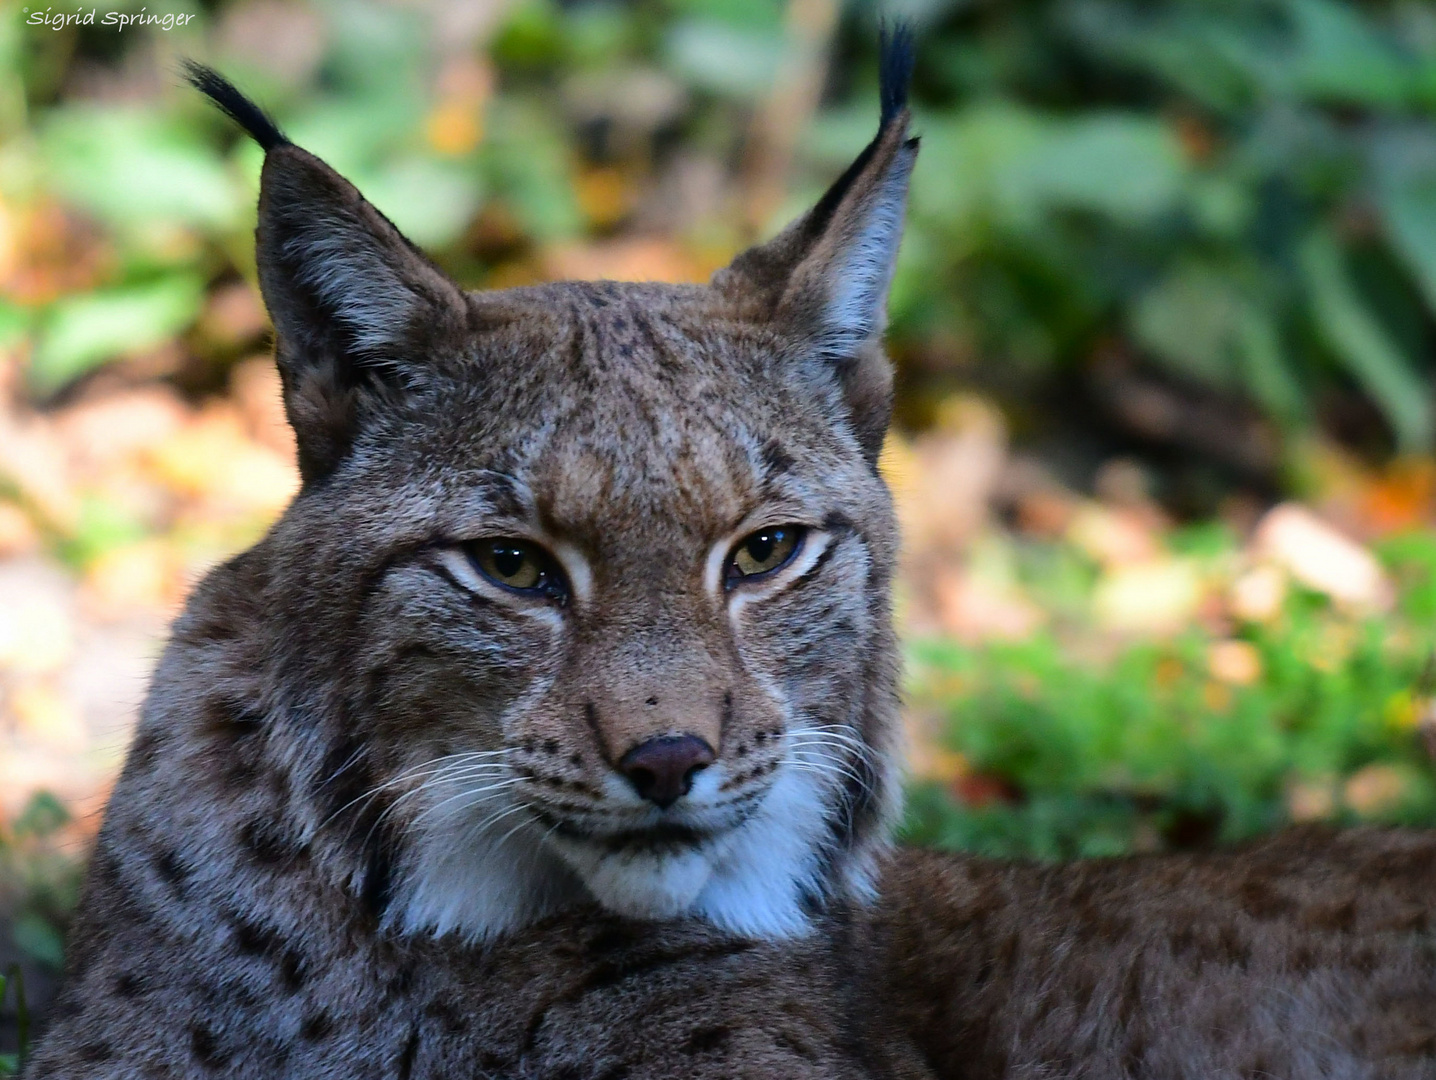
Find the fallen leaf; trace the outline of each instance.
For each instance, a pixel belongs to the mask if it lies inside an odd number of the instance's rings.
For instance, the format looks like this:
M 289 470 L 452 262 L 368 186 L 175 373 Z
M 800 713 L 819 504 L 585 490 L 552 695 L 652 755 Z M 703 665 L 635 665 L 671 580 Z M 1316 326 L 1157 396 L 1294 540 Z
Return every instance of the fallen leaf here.
M 1254 549 L 1262 556 L 1281 566 L 1306 587 L 1325 594 L 1340 603 L 1360 609 L 1386 609 L 1392 601 L 1392 587 L 1375 556 L 1362 545 L 1340 533 L 1305 507 L 1291 502 L 1274 507 L 1262 520 L 1254 538 Z
M 1363 817 L 1379 816 L 1396 808 L 1405 797 L 1408 787 L 1408 777 L 1400 770 L 1390 765 L 1372 764 L 1361 768 L 1349 778 L 1343 788 L 1343 798 L 1346 805 Z
M 1238 640 L 1223 640 L 1211 644 L 1208 649 L 1208 667 L 1213 678 L 1230 685 L 1247 686 L 1256 683 L 1262 674 L 1261 656 L 1256 647 L 1249 642 Z
M 1287 594 L 1287 575 L 1282 569 L 1273 565 L 1267 564 L 1254 567 L 1239 576 L 1231 585 L 1229 603 L 1232 614 L 1245 621 L 1264 623 L 1270 621 L 1280 614 Z
M 1196 565 L 1189 560 L 1172 558 L 1141 562 L 1134 565 L 1114 565 L 1099 579 L 1091 600 L 1096 620 L 1108 629 L 1125 632 L 1163 633 L 1177 629 L 1190 622 L 1198 610 L 1203 594 L 1203 580 Z

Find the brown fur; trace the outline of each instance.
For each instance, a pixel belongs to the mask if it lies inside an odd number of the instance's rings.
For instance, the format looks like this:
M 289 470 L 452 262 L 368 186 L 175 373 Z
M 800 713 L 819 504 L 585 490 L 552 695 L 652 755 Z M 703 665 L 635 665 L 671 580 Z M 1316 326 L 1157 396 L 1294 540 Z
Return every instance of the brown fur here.
M 284 137 L 219 77 L 197 70 L 195 79 L 265 145 L 256 255 L 303 477 L 303 490 L 261 543 L 208 575 L 175 625 L 102 829 L 75 928 L 60 1013 L 34 1061 L 33 1075 L 689 1077 L 917 1075 L 902 1048 L 871 1037 L 861 918 L 897 803 L 896 657 L 888 606 L 897 539 L 888 494 L 874 466 L 890 404 L 888 365 L 878 345 L 912 157 L 905 111 L 886 105 L 879 137 L 810 215 L 703 287 L 584 282 L 468 295 L 447 280 L 341 177 Z M 712 758 L 675 803 L 657 804 L 620 772 L 627 754 L 658 736 L 703 740 Z M 524 594 L 487 577 L 474 550 L 487 538 L 519 538 L 546 551 L 562 590 Z M 770 526 L 807 532 L 790 563 L 750 582 L 724 570 L 746 535 Z
M 1049 867 L 906 851 L 888 873 L 879 913 L 888 950 L 887 992 L 937 1075 L 954 1080 L 1249 1080 L 1428 1080 L 1436 1076 L 1436 834 L 1372 829 L 1344 832 L 1306 827 L 1231 852 L 1094 861 Z

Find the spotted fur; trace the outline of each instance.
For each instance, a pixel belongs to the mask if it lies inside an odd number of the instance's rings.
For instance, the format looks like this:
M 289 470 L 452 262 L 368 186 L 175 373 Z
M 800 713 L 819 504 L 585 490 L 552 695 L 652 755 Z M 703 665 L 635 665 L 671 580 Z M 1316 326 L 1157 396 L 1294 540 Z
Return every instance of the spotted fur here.
M 919 1075 L 861 1033 L 873 1020 L 847 930 L 868 900 L 898 802 L 896 668 L 888 601 L 897 541 L 889 495 L 875 468 L 892 385 L 879 338 L 915 145 L 900 98 L 911 56 L 900 36 L 889 49 L 881 131 L 810 215 L 703 286 L 575 282 L 473 295 L 452 284 L 344 179 L 299 147 L 215 73 L 192 67 L 192 79 L 265 146 L 256 258 L 303 477 L 302 491 L 261 543 L 208 575 L 175 625 L 100 835 L 75 931 L 60 1017 L 35 1062 L 35 1075 L 699 1077 Z M 673 806 L 646 801 L 619 770 L 631 749 L 672 734 L 703 739 L 715 756 Z M 562 595 L 521 595 L 484 576 L 468 545 L 487 537 L 517 537 L 542 546 L 561 569 Z M 732 583 L 724 569 L 734 546 L 755 529 L 790 525 L 807 530 L 791 562 L 759 581 Z
M 906 852 L 887 873 L 876 938 L 886 943 L 886 996 L 937 1076 L 970 1080 L 1436 1080 L 1436 832 L 1368 828 L 1345 832 L 1306 826 L 1230 852 L 1099 860 L 1052 866 Z

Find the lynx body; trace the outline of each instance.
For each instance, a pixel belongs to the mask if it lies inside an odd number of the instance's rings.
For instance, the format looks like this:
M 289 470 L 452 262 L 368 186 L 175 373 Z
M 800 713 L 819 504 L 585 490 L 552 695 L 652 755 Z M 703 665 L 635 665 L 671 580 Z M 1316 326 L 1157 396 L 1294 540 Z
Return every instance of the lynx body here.
M 34 1063 L 35 1076 L 878 1076 L 892 1073 L 859 1035 L 876 1014 L 848 999 L 872 982 L 839 931 L 872 896 L 898 798 L 897 671 L 888 602 L 897 541 L 889 496 L 875 468 L 892 397 L 880 332 L 915 148 L 903 102 L 911 41 L 898 34 L 885 49 L 882 124 L 876 140 L 808 215 L 701 286 L 577 282 L 475 295 L 454 286 L 333 170 L 286 139 L 258 109 L 207 68 L 191 77 L 265 147 L 256 255 L 304 485 L 261 543 L 208 575 L 176 623 L 100 834 L 76 925 L 58 1017 Z

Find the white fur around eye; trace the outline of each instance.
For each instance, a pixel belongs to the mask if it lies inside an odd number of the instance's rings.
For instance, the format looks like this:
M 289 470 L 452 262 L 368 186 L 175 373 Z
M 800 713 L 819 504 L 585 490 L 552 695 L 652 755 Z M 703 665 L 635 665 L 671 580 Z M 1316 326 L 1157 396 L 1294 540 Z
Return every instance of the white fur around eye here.
M 590 600 L 592 593 L 592 571 L 587 560 L 576 546 L 565 542 L 557 542 L 551 545 L 551 550 L 567 577 L 573 598 L 582 603 Z
M 467 553 L 462 548 L 452 547 L 441 550 L 439 558 L 441 563 L 453 578 L 467 589 L 477 594 L 507 602 L 518 610 L 526 612 L 551 622 L 562 622 L 562 616 L 552 603 L 526 601 L 511 592 L 493 584 L 475 568 Z
M 800 549 L 788 564 L 757 580 L 745 583 L 727 593 L 727 602 L 730 613 L 735 615 L 753 600 L 783 589 L 813 566 L 832 541 L 832 533 L 817 529 L 809 529 L 803 537 Z M 705 569 L 709 590 L 721 596 L 726 590 L 724 572 L 728 557 L 737 543 L 756 529 L 749 527 L 729 538 L 711 552 Z
M 458 548 L 445 548 L 440 555 L 440 562 L 454 579 L 473 592 L 488 594 L 498 592 L 475 568 L 466 552 Z

